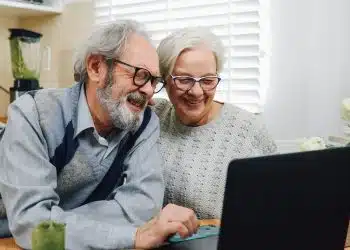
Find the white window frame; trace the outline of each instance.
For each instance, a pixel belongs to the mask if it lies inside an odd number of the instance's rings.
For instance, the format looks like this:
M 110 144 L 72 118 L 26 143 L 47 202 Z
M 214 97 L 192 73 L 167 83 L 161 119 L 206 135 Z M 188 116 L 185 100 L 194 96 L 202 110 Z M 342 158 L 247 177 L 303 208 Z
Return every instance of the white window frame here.
M 270 80 L 270 69 L 271 47 L 270 16 L 270 0 L 226 0 L 229 8 L 232 9 L 231 5 L 239 3 L 259 2 L 259 45 L 258 66 L 259 75 L 255 79 L 258 84 L 257 85 L 236 85 L 232 84 L 233 79 L 228 80 L 232 83 L 219 83 L 218 90 L 220 89 L 220 84 L 224 84 L 229 91 L 226 95 L 221 97 L 216 96 L 214 99 L 225 102 L 230 102 L 247 110 L 254 113 L 259 113 L 263 112 Z M 118 5 L 122 5 L 124 1 L 126 6 L 134 9 L 137 14 L 142 13 L 136 3 L 133 6 L 133 2 L 151 2 L 152 0 L 94 0 L 95 6 L 95 23 L 97 24 L 99 19 L 98 15 L 102 13 L 105 22 L 110 22 L 116 19 L 117 17 L 113 8 L 113 3 L 117 2 Z M 153 0 L 153 4 L 154 8 L 159 8 L 153 12 L 159 14 L 159 11 L 164 11 L 164 16 L 168 17 L 172 17 L 172 10 L 169 6 L 180 1 L 190 1 L 188 0 Z M 169 27 L 172 20 L 168 19 L 163 21 L 167 22 L 165 34 L 169 34 Z M 234 32 L 233 24 L 229 21 L 232 15 L 229 14 L 228 23 L 230 31 Z M 234 94 L 244 101 L 241 103 L 236 103 L 232 96 Z M 167 98 L 166 94 L 162 91 L 163 93 L 154 96 L 159 98 L 159 96 Z M 196 6 L 196 1 L 191 0 L 190 4 L 194 3 Z M 201 5 L 201 0 L 197 0 L 198 5 Z M 132 15 L 128 15 L 127 18 L 134 18 Z M 166 4 L 166 9 L 164 9 L 164 4 Z M 100 12 L 103 8 L 104 13 Z M 150 30 L 151 35 L 154 34 Z M 100 6 L 104 3 L 103 7 Z M 139 20 L 136 17 L 135 20 Z M 230 72 L 232 72 L 232 66 Z

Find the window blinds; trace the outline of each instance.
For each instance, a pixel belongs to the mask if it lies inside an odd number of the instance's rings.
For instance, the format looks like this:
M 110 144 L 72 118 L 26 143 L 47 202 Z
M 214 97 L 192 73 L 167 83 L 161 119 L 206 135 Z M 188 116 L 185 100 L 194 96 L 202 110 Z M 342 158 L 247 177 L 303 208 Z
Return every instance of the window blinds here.
M 268 53 L 269 40 L 268 31 L 268 0 L 154 0 L 95 0 L 95 24 L 105 23 L 118 19 L 131 18 L 144 23 L 150 33 L 156 47 L 167 34 L 177 29 L 190 26 L 204 26 L 209 28 L 222 39 L 226 50 L 224 71 L 219 75 L 223 78 L 217 88 L 215 99 L 221 101 L 233 103 L 249 111 L 256 113 L 261 112 L 263 107 L 269 74 Z M 167 98 L 165 90 L 156 95 Z

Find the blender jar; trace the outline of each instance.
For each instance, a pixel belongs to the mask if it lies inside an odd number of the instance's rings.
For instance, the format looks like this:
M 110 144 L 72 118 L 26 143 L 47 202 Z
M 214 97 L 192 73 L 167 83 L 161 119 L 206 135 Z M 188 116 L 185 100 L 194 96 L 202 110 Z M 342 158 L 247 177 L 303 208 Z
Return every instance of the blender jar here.
M 40 75 L 41 55 L 40 38 L 43 36 L 39 33 L 28 30 L 22 29 L 9 29 L 11 33 L 9 40 L 10 40 L 11 57 L 12 67 L 12 73 L 14 78 L 16 79 L 39 80 Z
M 23 94 L 28 91 L 40 89 L 39 82 L 41 68 L 42 58 L 42 54 L 40 41 L 42 36 L 42 34 L 30 30 L 22 29 L 9 29 L 10 33 L 9 42 L 10 42 L 11 56 L 12 72 L 14 79 L 14 86 L 10 88 L 10 102 L 14 101 L 17 98 Z M 46 70 L 50 70 L 51 53 L 50 47 L 46 46 L 47 54 L 48 61 Z

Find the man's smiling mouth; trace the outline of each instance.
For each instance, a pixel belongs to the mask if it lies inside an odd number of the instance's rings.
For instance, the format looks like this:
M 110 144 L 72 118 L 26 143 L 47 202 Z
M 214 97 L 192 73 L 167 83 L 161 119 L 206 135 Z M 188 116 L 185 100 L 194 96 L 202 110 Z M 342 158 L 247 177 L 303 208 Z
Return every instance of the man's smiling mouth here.
M 133 110 L 137 112 L 141 111 L 144 107 L 146 103 L 145 100 L 146 99 L 142 97 L 136 98 L 131 97 L 133 96 L 128 95 L 127 98 L 127 102 L 132 109 Z

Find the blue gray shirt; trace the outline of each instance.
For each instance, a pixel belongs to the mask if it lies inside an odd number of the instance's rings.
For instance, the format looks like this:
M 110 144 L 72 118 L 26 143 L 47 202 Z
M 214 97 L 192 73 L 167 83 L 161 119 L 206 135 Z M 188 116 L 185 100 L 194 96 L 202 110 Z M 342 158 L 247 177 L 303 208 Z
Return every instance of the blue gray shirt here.
M 8 226 L 18 245 L 26 249 L 31 249 L 31 231 L 41 221 L 50 219 L 66 224 L 66 249 L 110 249 L 133 248 L 136 229 L 160 211 L 163 200 L 164 188 L 160 158 L 156 143 L 159 136 L 159 122 L 157 116 L 152 112 L 149 124 L 139 137 L 125 159 L 126 171 L 126 178 L 123 185 L 114 189 L 111 199 L 82 204 L 103 178 L 116 157 L 118 149 L 129 132 L 116 130 L 104 139 L 96 131 L 87 104 L 82 84 L 76 84 L 72 87 L 65 89 L 46 89 L 38 91 L 35 95 L 25 94 L 9 106 L 7 127 L 0 143 L 0 191 L 2 198 L 0 202 L 0 235 L 5 235 Z M 79 142 L 70 161 L 64 165 L 63 170 L 57 174 L 56 168 L 52 163 L 52 159 L 60 160 L 56 152 L 63 146 L 70 127 L 74 138 Z M 6 214 L 1 214 L 2 205 L 6 210 Z

